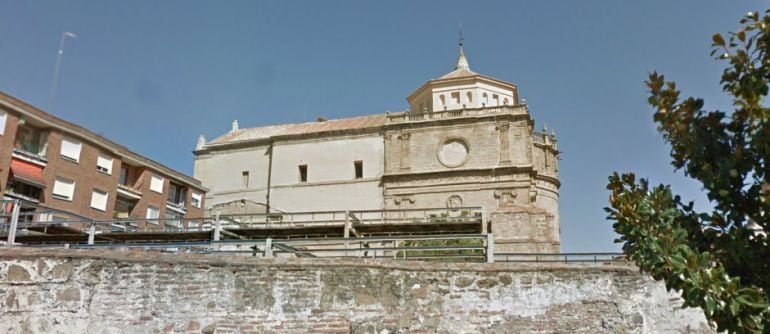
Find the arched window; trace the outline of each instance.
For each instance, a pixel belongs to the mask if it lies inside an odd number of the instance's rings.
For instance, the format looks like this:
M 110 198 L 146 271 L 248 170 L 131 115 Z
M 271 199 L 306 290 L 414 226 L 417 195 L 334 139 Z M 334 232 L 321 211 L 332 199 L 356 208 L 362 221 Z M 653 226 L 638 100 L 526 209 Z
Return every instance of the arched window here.
M 445 94 L 444 96 L 443 94 L 439 96 L 441 106 L 445 106 L 446 105 L 445 98 Z
M 504 98 L 503 103 L 503 105 L 508 105 L 508 98 Z
M 473 102 L 473 96 L 472 92 L 467 92 L 466 94 L 467 98 L 467 102 L 468 104 L 472 104 Z

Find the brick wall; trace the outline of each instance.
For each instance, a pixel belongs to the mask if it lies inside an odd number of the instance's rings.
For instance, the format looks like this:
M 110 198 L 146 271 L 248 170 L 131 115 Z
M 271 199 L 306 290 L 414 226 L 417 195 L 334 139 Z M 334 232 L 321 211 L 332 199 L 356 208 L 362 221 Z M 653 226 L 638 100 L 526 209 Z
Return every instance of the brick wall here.
M 0 252 L 0 332 L 39 333 L 57 332 L 108 333 L 350 333 L 514 333 L 527 332 L 550 333 L 662 333 L 666 332 L 711 333 L 700 310 L 681 308 L 681 300 L 666 292 L 663 285 L 639 274 L 637 268 L 618 265 L 609 266 L 494 264 L 460 264 L 324 259 L 256 259 L 248 257 L 198 256 L 149 253 L 123 253 L 92 250 L 88 251 L 22 249 L 12 252 Z
M 73 213 L 96 220 L 108 220 L 113 218 L 122 161 L 120 155 L 115 153 L 126 149 L 122 148 L 115 151 L 105 148 L 115 144 L 108 144 L 107 140 L 96 142 L 67 134 L 62 128 L 32 120 L 28 117 L 28 124 L 45 132 L 46 143 L 45 166 L 43 173 L 46 186 L 41 193 L 40 204 L 56 209 Z M 170 177 L 167 173 L 154 172 L 143 166 L 132 166 L 129 182 L 135 189 L 141 191 L 143 195 L 132 212 L 131 218 L 145 218 L 147 205 L 152 205 L 160 208 L 160 218 L 164 218 Z M 8 180 L 14 145 L 19 125 L 19 113 L 10 109 L 3 109 L 6 114 L 6 124 L 4 133 L 0 135 L 0 194 L 4 194 Z M 72 201 L 53 197 L 54 181 L 57 177 L 76 182 Z M 78 162 L 61 157 L 61 146 L 62 138 L 73 139 L 81 143 L 81 150 Z M 192 206 L 191 198 L 193 189 L 188 187 L 185 200 L 186 218 L 198 218 L 203 216 L 203 210 Z M 96 209 L 91 207 L 92 194 L 95 189 L 109 194 L 105 210 Z M 149 179 L 152 172 L 164 177 L 164 192 L 160 194 L 149 190 Z M 110 175 L 96 169 L 97 157 L 101 154 L 113 158 L 113 165 Z M 63 121 L 48 119 L 51 123 L 64 123 Z M 88 134 L 86 130 L 76 131 L 84 136 Z M 49 114 L 42 118 L 53 118 Z M 46 115 L 41 111 L 35 111 L 42 115 Z M 0 94 L 0 98 L 9 98 Z M 101 138 L 92 136 L 88 138 Z
M 0 192 L 4 192 L 9 175 L 10 165 L 12 157 L 13 146 L 17 128 L 18 120 L 18 115 L 6 112 L 6 125 L 3 133 L 0 137 L 0 170 Z
M 87 142 L 81 142 L 81 149 L 80 158 L 77 162 L 61 157 L 61 144 L 62 138 L 72 138 L 55 131 L 51 131 L 48 136 L 48 148 L 46 153 L 47 165 L 43 172 L 48 185 L 44 192 L 42 203 L 54 208 L 73 212 L 96 219 L 111 219 L 116 197 L 115 189 L 118 181 L 120 166 L 119 159 L 113 156 L 114 165 L 111 175 L 97 171 L 96 166 L 97 156 L 103 152 Z M 54 181 L 57 177 L 75 181 L 75 192 L 71 201 L 53 197 Z M 92 194 L 95 189 L 108 193 L 108 198 L 106 210 L 95 209 L 90 207 Z

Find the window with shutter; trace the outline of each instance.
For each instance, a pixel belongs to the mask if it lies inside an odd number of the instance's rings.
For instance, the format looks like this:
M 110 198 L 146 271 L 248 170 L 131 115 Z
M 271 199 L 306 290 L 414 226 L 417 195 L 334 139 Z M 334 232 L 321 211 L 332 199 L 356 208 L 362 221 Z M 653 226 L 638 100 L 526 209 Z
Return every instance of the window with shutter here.
M 54 198 L 62 199 L 71 201 L 73 199 L 75 184 L 75 182 L 59 178 L 54 179 L 54 185 L 53 189 L 52 194 Z
M 61 153 L 60 151 L 61 156 L 72 161 L 79 162 L 79 159 L 81 151 L 81 143 L 77 141 L 71 139 L 63 138 L 61 142 Z
M 197 208 L 201 208 L 202 198 L 202 194 L 194 192 L 193 191 L 191 198 L 191 202 L 192 206 Z
M 162 176 L 152 175 L 151 178 L 150 186 L 150 190 L 155 192 L 162 193 L 163 193 L 163 187 L 164 179 Z
M 98 190 L 93 190 L 91 200 L 91 205 L 90 203 L 91 208 L 93 208 L 102 211 L 106 211 L 108 197 L 108 193 Z
M 113 164 L 113 158 L 100 154 L 97 158 L 97 170 L 104 173 L 109 174 L 111 175 Z
M 0 135 L 3 135 L 5 130 L 7 117 L 7 113 L 5 111 L 1 110 L 0 111 Z

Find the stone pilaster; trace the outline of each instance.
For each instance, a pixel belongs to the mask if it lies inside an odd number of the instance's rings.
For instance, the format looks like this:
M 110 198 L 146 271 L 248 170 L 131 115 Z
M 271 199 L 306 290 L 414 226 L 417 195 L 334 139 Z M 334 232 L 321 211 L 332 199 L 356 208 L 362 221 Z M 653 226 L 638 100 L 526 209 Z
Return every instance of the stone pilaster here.
M 509 137 L 510 123 L 499 123 L 496 128 L 498 131 L 499 137 L 500 157 L 499 159 L 500 165 L 510 165 L 511 161 L 510 142 Z
M 400 167 L 402 170 L 406 170 L 410 169 L 410 163 L 409 165 L 410 155 L 410 139 L 411 135 L 408 133 L 404 133 L 399 136 L 399 138 L 401 141 L 400 163 Z

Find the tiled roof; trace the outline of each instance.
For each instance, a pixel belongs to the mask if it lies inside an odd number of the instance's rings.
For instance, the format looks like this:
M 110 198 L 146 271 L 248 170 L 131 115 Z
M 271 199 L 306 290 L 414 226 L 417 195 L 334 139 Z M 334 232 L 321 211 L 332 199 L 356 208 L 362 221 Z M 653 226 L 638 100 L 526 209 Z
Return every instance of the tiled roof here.
M 290 124 L 273 125 L 235 130 L 221 136 L 207 143 L 206 146 L 253 140 L 267 139 L 271 137 L 340 131 L 382 127 L 386 122 L 386 114 L 371 115 L 349 118 L 331 120 Z
M 449 79 L 466 77 L 470 77 L 478 75 L 477 73 L 467 69 L 460 68 L 453 71 L 441 77 L 440 79 Z

